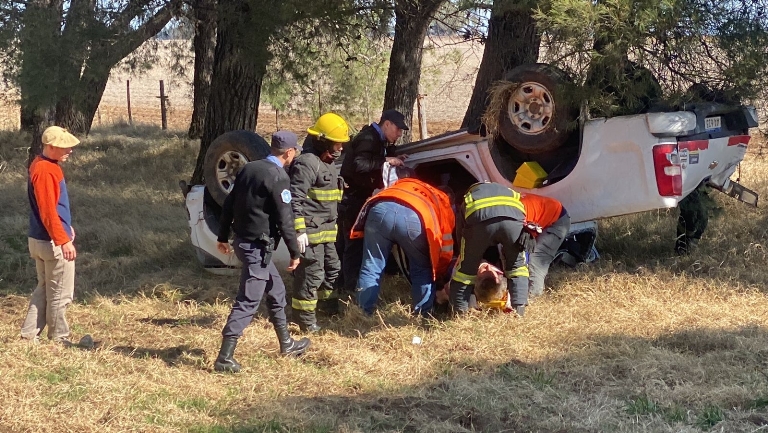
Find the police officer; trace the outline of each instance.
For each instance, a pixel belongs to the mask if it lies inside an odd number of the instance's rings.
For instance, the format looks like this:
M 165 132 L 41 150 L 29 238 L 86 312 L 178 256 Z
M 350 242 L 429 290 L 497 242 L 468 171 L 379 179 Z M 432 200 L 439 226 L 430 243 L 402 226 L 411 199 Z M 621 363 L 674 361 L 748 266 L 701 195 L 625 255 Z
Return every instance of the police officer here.
M 271 260 L 271 256 L 281 236 L 285 241 L 291 257 L 289 271 L 295 270 L 299 263 L 299 252 L 290 204 L 291 198 L 289 179 L 283 167 L 290 164 L 301 149 L 293 132 L 279 131 L 272 136 L 271 146 L 273 154 L 262 160 L 252 161 L 245 165 L 237 175 L 233 189 L 223 204 L 217 248 L 224 254 L 232 252 L 228 243 L 230 227 L 234 233 L 234 252 L 243 264 L 238 292 L 228 319 L 222 331 L 223 340 L 220 351 L 214 365 L 215 371 L 240 372 L 240 365 L 233 356 L 238 340 L 246 326 L 250 324 L 264 294 L 266 294 L 269 316 L 278 337 L 281 354 L 291 356 L 302 355 L 311 344 L 307 337 L 297 341 L 290 337 L 285 313 L 286 299 L 285 286 L 275 266 Z
M 405 124 L 404 115 L 396 110 L 390 109 L 383 112 L 379 122 L 364 127 L 345 148 L 341 171 L 346 187 L 339 209 L 341 231 L 342 229 L 344 250 L 342 257 L 342 268 L 344 284 L 343 289 L 346 294 L 354 294 L 362 261 L 363 249 L 362 239 L 350 239 L 350 233 L 358 214 L 366 200 L 372 195 L 374 190 L 382 187 L 382 170 L 384 162 L 389 162 L 392 167 L 402 165 L 402 156 L 393 158 L 394 144 L 409 127 Z
M 334 160 L 340 156 L 343 144 L 349 141 L 348 124 L 335 113 L 326 113 L 318 118 L 315 124 L 307 130 L 308 135 L 304 143 L 302 154 L 295 159 L 290 171 L 291 204 L 301 259 L 298 267 L 294 273 L 294 283 L 292 300 L 293 318 L 302 331 L 315 333 L 321 329 L 317 323 L 316 309 L 324 309 L 332 314 L 338 311 L 337 300 L 333 291 L 333 285 L 342 269 L 336 249 L 338 205 L 342 197 L 342 187 Z
M 487 248 L 501 244 L 505 263 L 505 276 L 508 280 L 508 289 L 511 296 L 510 305 L 522 317 L 528 298 L 528 270 L 522 250 L 521 244 L 525 238 L 524 234 L 525 208 L 521 202 L 519 193 L 497 183 L 479 183 L 471 186 L 464 197 L 464 201 L 460 207 L 460 216 L 456 219 L 462 227 L 457 230 L 461 237 L 461 247 L 455 273 L 450 284 L 450 299 L 455 311 L 462 313 L 468 310 L 470 297 L 480 263 Z

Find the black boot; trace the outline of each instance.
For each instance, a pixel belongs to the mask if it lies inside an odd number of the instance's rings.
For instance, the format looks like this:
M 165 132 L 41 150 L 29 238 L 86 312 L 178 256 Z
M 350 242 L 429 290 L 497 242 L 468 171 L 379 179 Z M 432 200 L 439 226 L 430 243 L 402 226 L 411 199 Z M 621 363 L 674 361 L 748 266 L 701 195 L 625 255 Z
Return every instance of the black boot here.
M 237 337 L 227 337 L 223 339 L 219 354 L 214 364 L 214 370 L 220 372 L 226 372 L 235 373 L 239 372 L 241 367 L 239 363 L 235 360 L 233 356 L 237 343 Z
M 310 340 L 306 337 L 299 340 L 294 340 L 291 336 L 286 324 L 281 325 L 275 325 L 275 330 L 279 341 L 281 354 L 287 356 L 298 356 L 303 354 L 311 344 Z
M 316 333 L 320 331 L 321 327 L 317 324 L 316 313 L 315 311 L 307 312 L 309 311 L 300 311 L 298 314 L 298 320 L 296 320 L 297 325 L 298 324 L 301 331 L 307 333 Z

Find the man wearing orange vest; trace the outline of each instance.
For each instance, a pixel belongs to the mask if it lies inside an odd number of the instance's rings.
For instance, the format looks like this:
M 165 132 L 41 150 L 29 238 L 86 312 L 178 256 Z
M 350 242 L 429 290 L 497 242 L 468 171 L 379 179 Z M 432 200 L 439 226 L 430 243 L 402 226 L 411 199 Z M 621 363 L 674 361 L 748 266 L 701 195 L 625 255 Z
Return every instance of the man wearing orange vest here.
M 381 277 L 393 244 L 397 244 L 409 259 L 413 314 L 430 315 L 434 301 L 434 283 L 438 277 L 450 272 L 449 267 L 453 254 L 453 232 L 455 224 L 455 216 L 447 194 L 432 186 L 417 179 L 400 176 L 400 180 L 372 197 L 365 203 L 351 231 L 351 239 L 364 238 L 362 264 L 356 289 L 359 306 L 368 314 L 372 314 L 379 296 Z
M 566 210 L 558 200 L 547 197 L 527 193 L 521 195 L 520 200 L 525 208 L 525 215 L 526 227 L 536 240 L 534 250 L 529 255 L 528 263 L 529 277 L 529 296 L 533 297 L 541 295 L 544 289 L 544 280 L 551 264 L 570 228 L 570 218 Z

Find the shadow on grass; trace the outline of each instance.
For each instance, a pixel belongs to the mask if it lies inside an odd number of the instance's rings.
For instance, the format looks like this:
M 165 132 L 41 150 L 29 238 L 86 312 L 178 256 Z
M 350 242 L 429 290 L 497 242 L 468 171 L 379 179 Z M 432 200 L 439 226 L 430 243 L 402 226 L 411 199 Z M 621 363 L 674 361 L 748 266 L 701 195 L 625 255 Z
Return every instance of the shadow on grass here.
M 161 359 L 168 367 L 177 367 L 185 365 L 199 368 L 206 369 L 210 361 L 203 349 L 196 348 L 192 348 L 187 345 L 179 345 L 181 346 L 170 347 L 162 349 L 146 348 L 130 346 L 115 346 L 110 349 L 113 351 L 137 359 Z
M 187 281 L 200 280 L 201 271 L 190 243 L 186 212 L 183 199 L 177 185 L 178 180 L 189 176 L 188 169 L 196 155 L 191 145 L 171 141 L 157 145 L 138 140 L 134 143 L 122 144 L 123 137 L 114 138 L 90 141 L 64 169 L 73 208 L 73 224 L 77 231 L 76 246 L 78 250 L 76 291 L 80 297 L 93 293 L 108 295 L 135 291 L 142 286 L 153 287 L 150 275 L 173 273 L 190 276 Z M 0 293 L 26 294 L 35 282 L 34 264 L 28 256 L 26 244 L 29 211 L 26 193 L 26 174 L 17 167 L 11 182 L 0 183 L 0 208 L 4 209 L 2 217 L 6 230 L 0 238 Z
M 457 363 L 454 355 L 445 355 L 432 365 L 436 379 L 405 387 L 360 393 L 350 391 L 350 395 L 289 396 L 227 409 L 210 416 L 228 421 L 207 425 L 190 426 L 188 430 L 202 433 L 254 431 L 285 432 L 390 431 L 594 433 L 608 431 L 629 431 L 641 424 L 644 431 L 755 431 L 768 423 L 768 376 L 756 372 L 764 370 L 768 344 L 768 328 L 751 326 L 733 330 L 696 329 L 649 339 L 619 335 L 587 335 L 562 357 L 531 363 L 514 358 L 502 363 L 486 361 L 474 356 L 472 364 Z M 248 414 L 264 414 L 259 418 Z
M 198 316 L 190 318 L 179 319 L 175 318 L 143 318 L 138 320 L 142 323 L 147 323 L 158 326 L 166 326 L 171 328 L 185 326 L 193 326 L 197 327 L 208 328 L 220 318 L 218 316 L 210 315 L 206 315 L 202 316 Z

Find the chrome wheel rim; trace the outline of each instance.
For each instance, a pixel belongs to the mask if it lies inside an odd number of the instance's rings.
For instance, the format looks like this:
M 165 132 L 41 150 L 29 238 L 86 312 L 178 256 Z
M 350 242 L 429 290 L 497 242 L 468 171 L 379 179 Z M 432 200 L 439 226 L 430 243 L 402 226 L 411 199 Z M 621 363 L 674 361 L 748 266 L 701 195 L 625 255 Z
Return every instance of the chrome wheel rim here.
M 217 183 L 222 190 L 228 193 L 230 192 L 234 184 L 236 176 L 239 171 L 248 161 L 245 155 L 236 151 L 227 151 L 221 155 L 216 164 L 216 175 Z
M 509 98 L 508 107 L 508 116 L 511 121 L 521 133 L 529 135 L 538 135 L 545 131 L 550 127 L 555 111 L 555 103 L 550 91 L 544 86 L 539 83 L 531 82 L 525 82 L 518 87 Z

